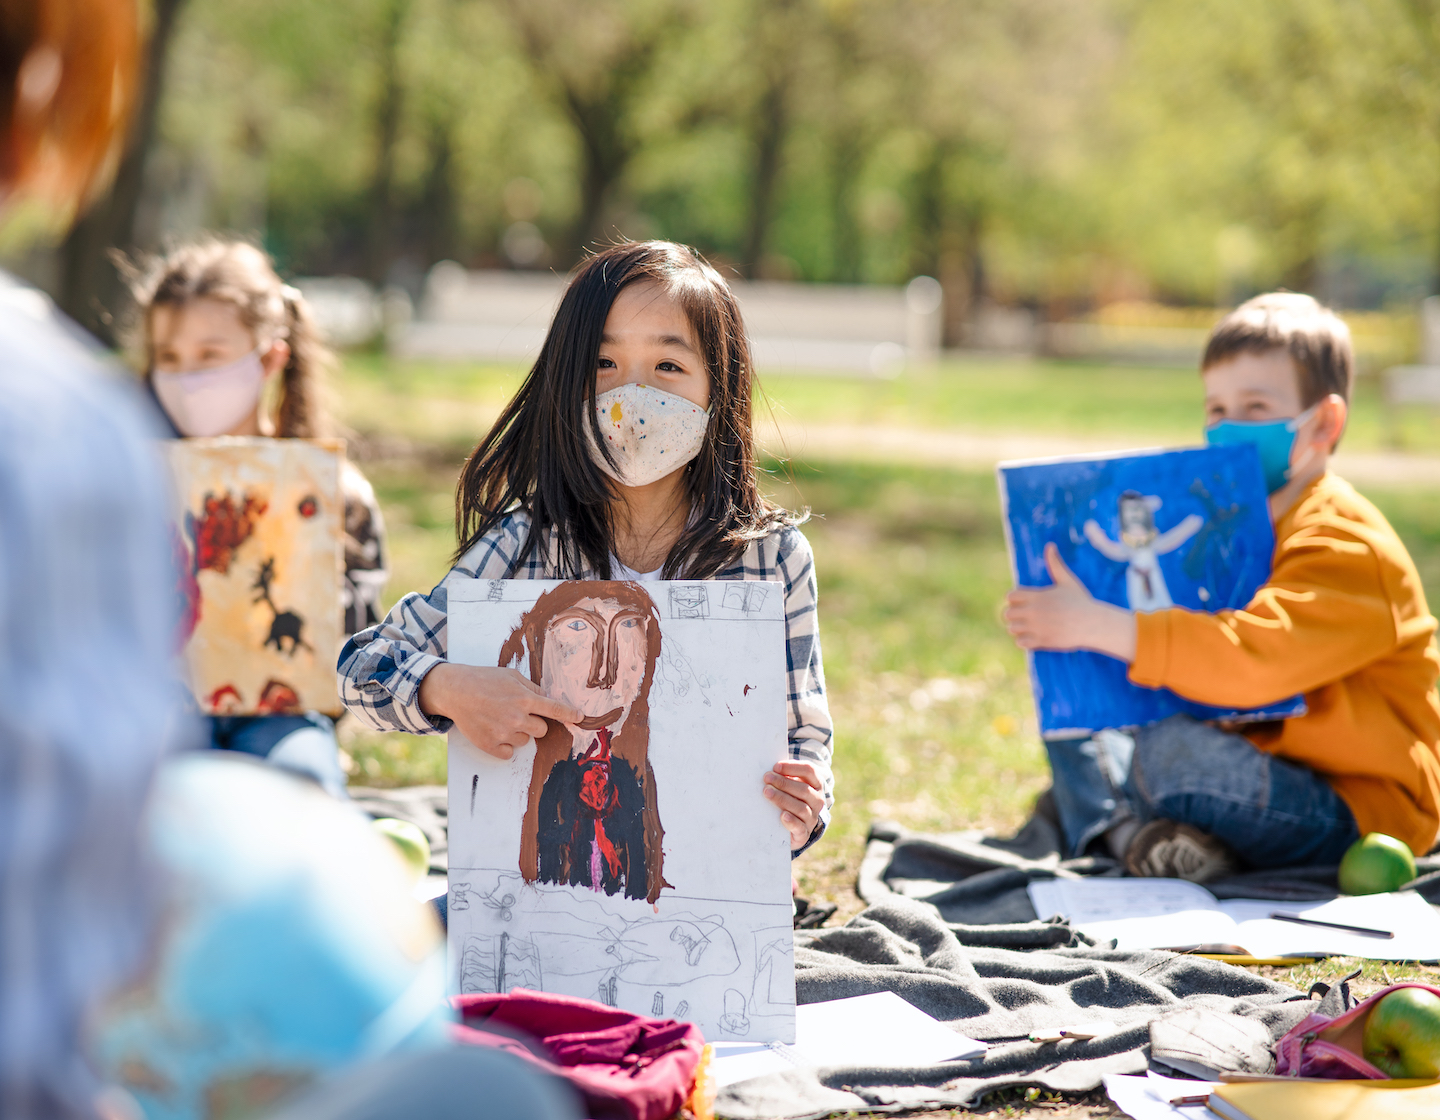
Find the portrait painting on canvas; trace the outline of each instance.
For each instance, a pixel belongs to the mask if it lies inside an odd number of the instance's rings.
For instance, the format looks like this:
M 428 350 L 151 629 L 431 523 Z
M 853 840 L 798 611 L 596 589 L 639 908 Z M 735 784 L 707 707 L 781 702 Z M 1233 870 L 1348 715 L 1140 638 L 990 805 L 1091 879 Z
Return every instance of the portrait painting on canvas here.
M 166 445 L 174 480 L 174 542 L 183 614 L 184 654 L 190 685 L 202 712 L 215 715 L 283 714 L 312 710 L 336 714 L 340 708 L 333 669 L 341 641 L 344 513 L 340 487 L 343 443 L 336 440 L 224 438 L 173 440 Z
M 648 1015 L 687 1018 L 716 1038 L 786 1040 L 792 1035 L 794 999 L 788 835 L 760 791 L 763 774 L 787 752 L 783 597 L 768 583 L 498 581 L 451 587 L 448 600 L 449 656 L 456 662 L 512 668 L 583 715 L 573 727 L 549 721 L 547 734 L 501 762 L 451 732 L 449 934 L 455 983 L 464 992 L 507 991 L 518 986 L 589 998 Z
M 998 473 L 1005 526 L 1014 575 L 1018 586 L 1045 586 L 1051 582 L 1044 558 L 1045 545 L 1055 543 L 1063 560 L 1095 598 L 1143 613 L 1174 607 L 1210 612 L 1243 607 L 1268 578 L 1275 544 L 1263 475 L 1253 447 L 1202 448 L 1000 463 Z M 1031 655 L 1031 675 L 1042 736 L 1050 737 L 1146 725 L 1183 711 L 1200 719 L 1254 720 L 1284 718 L 1304 711 L 1298 696 L 1259 710 L 1218 709 L 1189 701 L 1164 689 L 1148 689 L 1130 683 L 1124 663 L 1098 653 L 1038 651 Z

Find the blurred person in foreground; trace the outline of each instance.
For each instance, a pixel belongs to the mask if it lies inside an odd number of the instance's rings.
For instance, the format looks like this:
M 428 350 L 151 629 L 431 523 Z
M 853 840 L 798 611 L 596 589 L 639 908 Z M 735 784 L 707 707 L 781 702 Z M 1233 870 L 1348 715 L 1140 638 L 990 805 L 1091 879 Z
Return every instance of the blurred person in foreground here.
M 1345 429 L 1355 366 L 1350 333 L 1343 321 L 1308 295 L 1278 291 L 1247 301 L 1214 327 L 1201 366 L 1207 444 L 1256 446 L 1264 474 L 1276 541 L 1271 576 L 1244 608 L 1210 613 L 1171 607 L 1142 613 L 1095 600 L 1050 546 L 1046 553 L 1054 586 L 1012 590 L 1006 608 L 1007 627 L 1023 649 L 1099 651 L 1126 663 L 1132 683 L 1166 688 L 1190 700 L 1221 707 L 1261 707 L 1302 692 L 1307 711 L 1284 720 L 1225 727 L 1177 715 L 1136 732 L 1126 748 L 1091 740 L 1048 740 L 1058 815 L 1072 854 L 1100 837 L 1132 875 L 1212 881 L 1241 869 L 1334 865 L 1357 838 L 1373 831 L 1395 836 L 1420 855 L 1430 850 L 1440 829 L 1440 707 L 1436 630 L 1415 565 L 1398 535 L 1376 508 L 1330 469 L 1330 459 Z
M 137 967 L 150 934 L 153 892 L 136 840 L 141 808 L 170 732 L 170 646 L 175 614 L 166 575 L 169 563 L 160 470 L 144 441 L 151 433 L 140 399 L 105 368 L 81 331 L 60 316 L 44 296 L 0 272 L 0 670 L 6 685 L 0 712 L 0 1114 L 7 1118 L 91 1116 L 96 1085 L 79 1052 L 86 1005 Z M 137 23 L 133 4 L 119 0 L 0 0 L 0 218 L 25 194 L 65 211 L 83 201 L 112 157 L 136 89 Z
M 461 1083 L 486 1086 L 484 1108 L 467 1099 L 468 1116 L 572 1117 L 568 1098 L 505 1054 L 475 1055 L 444 1047 L 443 945 L 428 911 L 413 899 L 401 860 L 362 816 L 297 780 L 244 761 L 192 754 L 160 767 L 169 744 L 188 738 L 175 716 L 172 650 L 177 618 L 160 459 L 146 443 L 162 431 L 135 387 L 103 362 L 93 343 L 41 294 L 0 272 L 0 665 L 7 689 L 0 711 L 0 1115 L 9 1120 L 257 1115 L 330 1072 L 409 1048 L 359 1078 L 367 1098 L 339 1116 L 399 1116 L 396 1100 L 429 1101 L 442 1089 L 459 1101 Z M 0 0 L 0 217 L 27 192 L 62 211 L 84 202 L 112 157 L 136 91 L 137 14 L 132 0 Z M 86 1055 L 94 1055 L 112 1083 L 103 1087 Z M 429 1108 L 436 1120 L 458 1112 Z

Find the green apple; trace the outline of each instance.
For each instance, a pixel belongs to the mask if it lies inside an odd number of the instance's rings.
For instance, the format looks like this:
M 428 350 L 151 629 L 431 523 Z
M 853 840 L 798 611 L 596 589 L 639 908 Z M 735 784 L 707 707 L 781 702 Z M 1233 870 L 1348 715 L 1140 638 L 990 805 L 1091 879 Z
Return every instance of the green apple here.
M 1381 998 L 1370 1012 L 1363 1033 L 1364 1058 L 1392 1078 L 1419 1078 L 1432 1079 L 1440 1077 L 1440 997 L 1423 988 L 1409 987 L 1395 990 Z
M 414 823 L 393 818 L 378 818 L 373 821 L 374 827 L 393 842 L 417 880 L 426 875 L 430 862 L 430 848 L 426 836 Z
M 1359 895 L 1381 893 L 1397 890 L 1416 877 L 1416 867 L 1412 851 L 1402 842 L 1386 834 L 1370 833 L 1353 844 L 1344 855 L 1339 866 L 1338 880 L 1341 892 L 1350 895 Z

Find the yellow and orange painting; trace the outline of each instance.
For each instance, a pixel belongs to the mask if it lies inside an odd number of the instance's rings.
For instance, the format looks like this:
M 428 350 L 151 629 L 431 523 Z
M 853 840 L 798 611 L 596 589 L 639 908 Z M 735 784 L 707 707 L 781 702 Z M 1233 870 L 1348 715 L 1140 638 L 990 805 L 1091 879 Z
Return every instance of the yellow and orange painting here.
M 175 502 L 174 541 L 183 619 L 180 637 L 192 689 L 202 712 L 214 715 L 270 715 L 314 710 L 335 715 L 340 711 L 334 668 L 342 640 L 343 504 L 340 481 L 344 441 L 225 437 L 171 441 L 167 445 L 174 481 Z

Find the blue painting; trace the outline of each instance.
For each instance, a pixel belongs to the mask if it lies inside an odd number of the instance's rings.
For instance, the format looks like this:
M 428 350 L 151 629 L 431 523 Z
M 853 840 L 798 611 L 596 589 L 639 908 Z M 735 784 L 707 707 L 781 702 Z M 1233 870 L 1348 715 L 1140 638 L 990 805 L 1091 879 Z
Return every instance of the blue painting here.
M 1040 587 L 1052 584 L 1044 560 L 1045 545 L 1054 542 L 1063 560 L 1097 599 L 1143 612 L 1175 607 L 1211 612 L 1244 607 L 1270 576 L 1274 540 L 1262 470 L 1254 447 L 1242 446 L 1131 453 L 1101 458 L 1001 463 L 998 474 L 1013 572 L 1018 586 Z M 1305 711 L 1300 696 L 1261 709 L 1221 709 L 1189 701 L 1167 690 L 1132 685 L 1124 662 L 1098 653 L 1037 651 L 1031 655 L 1031 677 L 1042 736 L 1050 738 L 1099 730 L 1145 726 L 1180 712 L 1199 718 L 1245 721 L 1285 718 Z

